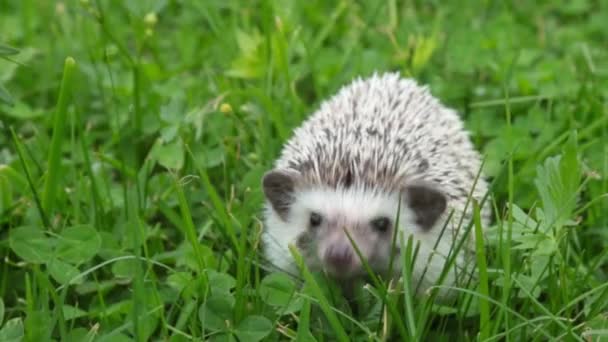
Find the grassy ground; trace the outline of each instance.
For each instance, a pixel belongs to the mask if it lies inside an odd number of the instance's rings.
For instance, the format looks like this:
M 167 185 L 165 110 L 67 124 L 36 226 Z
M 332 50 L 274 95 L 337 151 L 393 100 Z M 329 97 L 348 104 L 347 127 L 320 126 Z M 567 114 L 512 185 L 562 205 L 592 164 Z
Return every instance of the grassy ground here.
M 0 115 L 0 304 L 0 341 L 91 340 L 109 341 L 150 340 L 312 340 L 381 340 L 388 337 L 416 340 L 593 340 L 608 339 L 608 51 L 608 3 L 604 1 L 431 2 L 321 1 L 76 1 L 0 0 L 0 42 L 20 50 L 17 54 L 0 45 L 0 94 Z M 485 153 L 487 174 L 492 181 L 496 218 L 477 254 L 481 271 L 480 284 L 462 290 L 453 305 L 432 305 L 432 298 L 414 298 L 370 285 L 363 291 L 364 309 L 353 313 L 329 283 L 316 276 L 301 284 L 281 273 L 266 273 L 259 246 L 260 177 L 270 165 L 290 131 L 325 98 L 354 77 L 375 71 L 396 70 L 429 85 L 436 96 L 461 112 L 477 146 Z

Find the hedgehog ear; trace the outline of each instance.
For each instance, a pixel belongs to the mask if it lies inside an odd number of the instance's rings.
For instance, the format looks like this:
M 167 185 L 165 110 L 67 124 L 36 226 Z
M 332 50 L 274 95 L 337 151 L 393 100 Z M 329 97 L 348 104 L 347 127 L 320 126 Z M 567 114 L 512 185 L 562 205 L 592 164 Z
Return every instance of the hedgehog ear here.
M 300 174 L 296 171 L 286 170 L 274 169 L 267 172 L 263 177 L 262 184 L 265 197 L 270 203 L 272 207 L 283 220 L 286 219 L 290 207 L 294 200 L 294 192 L 297 180 Z
M 425 230 L 431 229 L 445 210 L 447 206 L 447 199 L 444 193 L 438 189 L 435 185 L 424 181 L 416 181 L 409 184 L 404 188 L 403 193 L 405 202 L 410 209 L 415 213 L 415 222 Z

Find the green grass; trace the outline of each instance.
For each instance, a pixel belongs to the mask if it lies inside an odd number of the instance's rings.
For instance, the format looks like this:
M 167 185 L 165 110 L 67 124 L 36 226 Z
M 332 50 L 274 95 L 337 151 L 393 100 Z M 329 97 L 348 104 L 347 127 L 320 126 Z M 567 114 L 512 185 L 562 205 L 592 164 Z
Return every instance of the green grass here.
M 0 163 L 0 341 L 77 341 L 216 340 L 379 341 L 383 340 L 584 341 L 608 340 L 608 32 L 608 1 L 437 2 L 365 1 L 150 1 L 74 0 L 68 1 L 0 0 Z M 475 144 L 485 155 L 484 171 L 491 181 L 495 220 L 489 228 L 472 221 L 466 228 L 478 236 L 484 227 L 486 237 L 475 246 L 480 281 L 456 290 L 458 298 L 443 306 L 434 302 L 435 292 L 414 298 L 409 282 L 388 284 L 379 278 L 357 290 L 357 306 L 349 306 L 334 284 L 318 274 L 307 272 L 297 278 L 269 271 L 260 247 L 260 180 L 292 130 L 326 98 L 354 77 L 370 75 L 374 71 L 394 70 L 428 85 L 437 97 L 460 112 Z M 416 246 L 408 243 L 403 266 L 405 280 L 416 257 Z

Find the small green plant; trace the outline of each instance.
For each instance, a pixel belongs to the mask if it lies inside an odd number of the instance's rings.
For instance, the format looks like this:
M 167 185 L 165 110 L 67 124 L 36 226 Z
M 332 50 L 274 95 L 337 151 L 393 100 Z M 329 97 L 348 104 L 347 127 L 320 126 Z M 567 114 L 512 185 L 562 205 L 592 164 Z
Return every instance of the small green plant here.
M 15 55 L 19 53 L 19 50 L 10 46 L 0 43 L 0 58 L 7 60 L 11 60 L 7 57 L 10 56 Z M 13 98 L 1 82 L 0 85 L 0 101 L 9 104 L 13 104 Z
M 5 322 L 4 323 L 5 307 L 2 298 L 0 298 L 0 341 L 18 341 L 23 339 L 24 334 L 24 330 L 23 326 L 22 319 L 19 317 L 14 318 Z

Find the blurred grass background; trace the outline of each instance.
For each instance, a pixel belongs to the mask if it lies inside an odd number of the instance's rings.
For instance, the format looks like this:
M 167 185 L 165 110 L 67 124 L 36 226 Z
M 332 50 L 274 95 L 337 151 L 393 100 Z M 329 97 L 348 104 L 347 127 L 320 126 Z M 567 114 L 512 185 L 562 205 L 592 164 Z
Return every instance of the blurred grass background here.
M 273 340 L 336 340 L 335 319 L 353 340 L 378 340 L 406 333 L 411 339 L 507 340 L 598 340 L 608 330 L 608 122 L 607 1 L 385 1 L 282 1 L 74 0 L 70 1 L 0 0 L 0 154 L 0 340 L 32 340 Z M 496 217 L 482 256 L 488 259 L 489 288 L 467 291 L 450 307 L 439 307 L 425 301 L 416 302 L 414 319 L 405 325 L 403 314 L 384 313 L 383 299 L 401 307 L 404 299 L 372 290 L 365 292 L 369 310 L 353 312 L 319 279 L 338 315 L 327 322 L 325 312 L 318 310 L 319 293 L 280 273 L 268 273 L 259 250 L 261 190 L 258 184 L 292 130 L 326 98 L 355 77 L 391 70 L 425 83 L 438 98 L 461 113 L 476 145 L 486 156 L 485 172 L 492 182 Z

